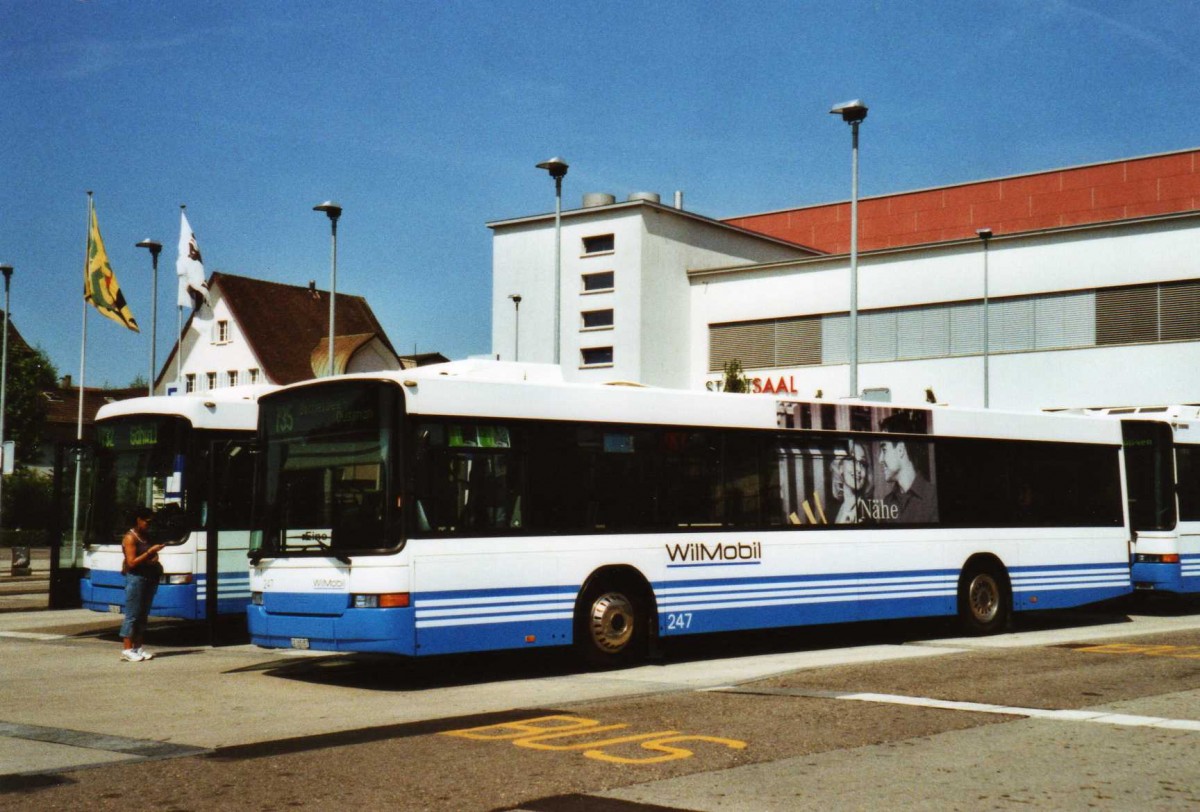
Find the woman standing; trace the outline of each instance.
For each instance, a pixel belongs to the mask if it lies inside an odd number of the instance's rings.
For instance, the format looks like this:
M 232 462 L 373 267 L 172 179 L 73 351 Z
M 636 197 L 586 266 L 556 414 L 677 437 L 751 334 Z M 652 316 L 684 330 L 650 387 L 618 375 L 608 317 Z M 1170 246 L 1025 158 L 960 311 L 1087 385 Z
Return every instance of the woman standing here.
M 157 555 L 164 545 L 150 543 L 146 537 L 153 512 L 148 508 L 142 507 L 135 510 L 133 516 L 133 527 L 123 536 L 122 543 L 124 558 L 122 570 L 126 580 L 125 593 L 125 618 L 121 628 L 123 647 L 121 656 L 124 661 L 136 662 L 150 659 L 154 656 L 143 649 L 143 640 L 150 608 L 163 570 Z

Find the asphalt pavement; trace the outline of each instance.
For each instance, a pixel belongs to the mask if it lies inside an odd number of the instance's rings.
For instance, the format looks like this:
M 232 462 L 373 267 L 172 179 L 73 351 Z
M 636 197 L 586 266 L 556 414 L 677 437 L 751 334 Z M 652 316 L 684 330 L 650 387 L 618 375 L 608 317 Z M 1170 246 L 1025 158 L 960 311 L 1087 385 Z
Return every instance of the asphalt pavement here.
M 412 660 L 259 649 L 247 643 L 235 623 L 223 629 L 225 644 L 212 645 L 206 624 L 153 619 L 146 643 L 157 658 L 141 664 L 120 660 L 119 617 L 85 610 L 47 610 L 36 576 L 25 581 L 0 576 L 0 805 L 5 792 L 23 792 L 77 770 L 202 754 L 286 753 L 387 738 L 408 731 L 438 732 L 492 724 L 601 701 L 702 691 L 729 692 L 751 683 L 777 691 L 796 690 L 790 676 L 838 667 L 861 667 L 864 674 L 884 663 L 939 657 L 950 664 L 952 655 L 1138 637 L 1200 629 L 1200 616 L 1189 612 L 1129 616 L 1108 612 L 1072 625 L 1028 623 L 1018 633 L 966 640 L 947 636 L 849 645 L 678 658 L 617 672 L 582 673 L 567 656 L 518 654 Z M 827 796 L 829 808 L 869 808 L 884 799 L 888 781 L 920 767 L 922 740 L 902 750 L 886 745 L 754 764 L 639 784 L 596 794 L 616 804 L 651 804 L 674 809 L 790 809 L 802 790 L 808 803 Z M 1032 717 L 987 733 L 987 754 L 962 752 L 963 769 L 1020 771 L 1030 755 L 1011 751 L 1019 726 L 1046 726 L 1048 736 L 1061 721 Z M 1146 763 L 1168 765 L 1200 732 L 1143 727 L 1134 734 L 1145 738 Z M 869 763 L 879 784 L 874 790 L 863 781 L 839 789 L 821 776 L 859 774 Z M 1180 705 L 1158 697 L 1159 704 L 1128 702 L 1125 715 L 1142 716 Z M 1119 777 L 1120 763 L 1105 764 L 1102 747 L 1097 769 Z M 945 731 L 936 746 L 955 748 L 956 731 Z M 1097 734 L 1087 727 L 1080 741 Z

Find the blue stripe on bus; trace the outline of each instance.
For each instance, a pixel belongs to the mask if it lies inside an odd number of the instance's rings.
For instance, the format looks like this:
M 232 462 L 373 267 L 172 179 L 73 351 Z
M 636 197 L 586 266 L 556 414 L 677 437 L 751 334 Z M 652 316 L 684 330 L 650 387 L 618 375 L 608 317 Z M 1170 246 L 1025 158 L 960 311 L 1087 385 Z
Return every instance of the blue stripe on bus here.
M 266 607 L 252 606 L 249 614 L 252 640 L 259 645 L 288 647 L 292 638 L 304 638 L 312 649 L 329 650 L 382 651 L 405 654 L 437 654 L 571 643 L 578 586 L 549 585 L 519 588 L 452 590 L 414 594 L 411 609 L 346 609 L 347 597 L 330 595 L 317 602 L 311 594 L 266 593 Z M 957 607 L 959 569 L 677 580 L 654 583 L 661 635 L 668 635 L 955 614 Z M 1018 566 L 1009 570 L 1015 609 L 1070 607 L 1127 594 L 1131 587 L 1128 567 L 1105 564 Z M 270 614 L 271 607 L 286 608 L 287 614 Z M 321 613 L 303 613 L 328 603 Z
M 198 620 L 207 618 L 206 603 L 207 580 L 204 574 L 198 574 L 190 584 L 159 584 L 150 612 L 151 616 Z M 104 612 L 110 611 L 110 607 L 117 606 L 123 613 L 125 604 L 124 585 L 125 577 L 118 571 L 93 569 L 80 583 L 81 604 L 84 608 Z M 243 613 L 250 599 L 249 573 L 240 570 L 218 573 L 218 615 Z

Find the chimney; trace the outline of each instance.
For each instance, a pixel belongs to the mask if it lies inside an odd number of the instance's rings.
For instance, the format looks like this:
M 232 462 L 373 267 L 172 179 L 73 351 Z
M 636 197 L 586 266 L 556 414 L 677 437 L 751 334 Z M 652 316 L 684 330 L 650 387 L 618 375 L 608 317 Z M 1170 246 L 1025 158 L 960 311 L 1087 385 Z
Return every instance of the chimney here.
M 68 374 L 64 375 L 60 383 L 60 388 L 65 389 L 70 389 L 72 386 L 72 376 Z
M 310 280 L 308 289 L 311 297 L 315 300 L 319 300 L 320 298 L 319 294 L 316 288 L 315 280 Z

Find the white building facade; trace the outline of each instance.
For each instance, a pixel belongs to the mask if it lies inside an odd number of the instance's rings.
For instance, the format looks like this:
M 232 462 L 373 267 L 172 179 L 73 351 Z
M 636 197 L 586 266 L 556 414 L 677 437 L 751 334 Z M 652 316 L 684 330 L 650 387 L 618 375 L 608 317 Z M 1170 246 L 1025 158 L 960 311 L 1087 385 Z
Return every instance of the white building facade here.
M 565 380 L 651 382 L 676 389 L 695 386 L 690 369 L 689 268 L 813 257 L 816 252 L 665 205 L 647 197 L 621 203 L 604 202 L 565 212 L 561 216 L 560 361 Z M 488 223 L 493 232 L 492 353 L 500 359 L 552 363 L 554 356 L 554 216 L 541 216 Z M 589 195 L 589 201 L 607 198 Z
M 1200 403 L 1200 150 L 873 199 L 877 241 L 893 244 L 861 251 L 858 266 L 858 393 L 849 392 L 850 263 L 846 253 L 813 251 L 799 240 L 765 241 L 753 231 L 651 204 L 610 204 L 563 213 L 561 360 L 566 378 L 581 380 L 624 380 L 677 388 L 720 388 L 725 363 L 738 360 L 757 390 L 836 399 L 863 392 L 900 402 L 938 402 L 1016 410 Z M 513 358 L 516 314 L 509 294 L 520 293 L 520 360 L 548 361 L 552 359 L 553 216 L 490 223 L 494 232 L 493 351 L 502 358 Z M 803 223 L 812 209 L 731 220 L 763 225 Z M 608 288 L 588 291 L 588 273 L 612 273 Z M 589 310 L 612 310 L 611 324 L 589 328 Z M 590 364 L 587 349 L 611 347 L 611 363 Z M 609 250 L 589 253 L 589 237 L 612 235 Z M 935 215 L 951 225 L 939 231 L 913 231 Z M 939 202 L 933 213 L 903 214 L 926 198 Z M 990 220 L 999 226 L 986 242 L 975 231 Z M 833 231 L 848 233 L 849 225 L 835 221 Z M 839 217 L 830 205 L 820 216 Z

